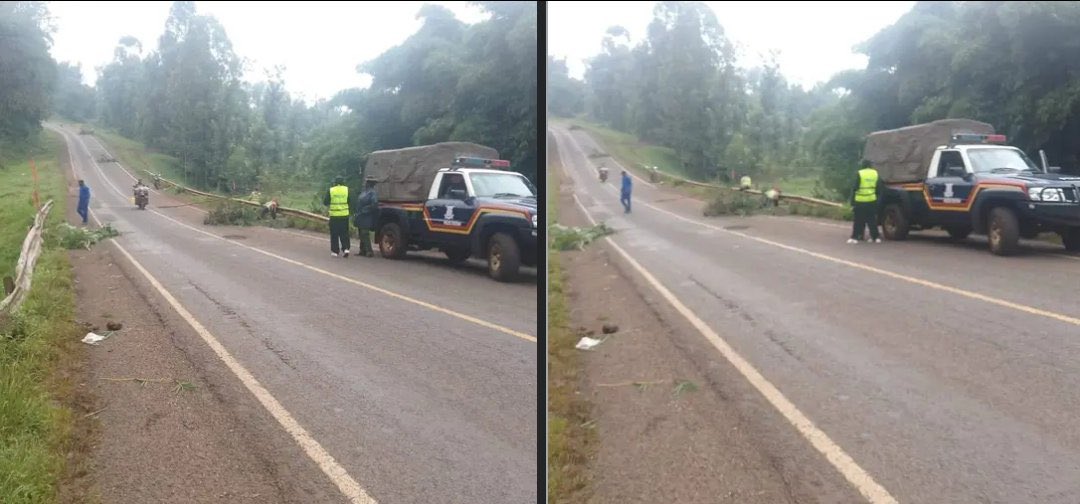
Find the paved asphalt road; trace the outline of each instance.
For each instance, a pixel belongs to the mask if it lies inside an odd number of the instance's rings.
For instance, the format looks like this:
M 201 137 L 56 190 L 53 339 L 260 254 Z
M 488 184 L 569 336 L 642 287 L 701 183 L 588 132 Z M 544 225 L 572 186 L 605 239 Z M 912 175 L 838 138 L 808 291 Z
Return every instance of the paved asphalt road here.
M 557 126 L 551 127 L 580 202 L 594 218 L 618 230 L 611 238 L 769 381 L 877 483 L 899 502 L 1080 503 L 1080 270 L 1080 258 L 1048 244 L 1030 243 L 1025 254 L 1007 259 L 991 255 L 979 236 L 957 245 L 936 232 L 897 243 L 846 245 L 850 225 L 791 217 L 702 218 L 701 204 L 635 178 L 633 213 L 625 215 L 618 200 L 618 169 L 602 185 L 588 156 L 597 147 L 586 133 Z M 815 453 L 814 463 L 831 468 L 826 456 Z M 700 333 L 686 331 L 685 338 L 702 338 Z M 781 419 L 777 428 L 796 429 Z M 719 350 L 713 360 L 727 365 Z M 775 408 L 764 414 L 782 418 Z
M 402 261 L 360 258 L 332 259 L 326 237 L 265 228 L 212 227 L 202 225 L 203 212 L 155 190 L 148 210 L 138 211 L 130 201 L 132 177 L 116 164 L 94 162 L 104 149 L 97 139 L 62 128 L 77 173 L 93 189 L 92 212 L 124 233 L 117 239 L 252 375 L 370 496 L 379 502 L 527 503 L 536 501 L 537 451 L 536 274 L 516 284 L 496 283 L 480 267 L 452 267 L 439 260 L 421 256 Z M 218 394 L 229 395 L 251 420 L 250 428 L 264 430 L 280 485 L 312 487 L 310 502 L 342 502 L 342 497 L 320 469 L 210 351 L 193 351 L 190 357 L 209 373 Z M 348 278 L 432 305 L 425 306 L 351 282 Z

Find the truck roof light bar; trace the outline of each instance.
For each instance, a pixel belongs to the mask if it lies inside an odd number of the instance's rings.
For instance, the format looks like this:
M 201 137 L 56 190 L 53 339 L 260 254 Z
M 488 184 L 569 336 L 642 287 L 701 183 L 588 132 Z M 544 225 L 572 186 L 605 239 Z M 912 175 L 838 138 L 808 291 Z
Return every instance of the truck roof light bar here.
M 507 160 L 489 159 L 481 158 L 460 156 L 454 159 L 452 166 L 454 169 L 461 168 L 509 168 L 511 163 Z
M 1005 135 L 995 134 L 957 134 L 952 137 L 951 145 L 970 144 L 1004 144 L 1008 141 Z

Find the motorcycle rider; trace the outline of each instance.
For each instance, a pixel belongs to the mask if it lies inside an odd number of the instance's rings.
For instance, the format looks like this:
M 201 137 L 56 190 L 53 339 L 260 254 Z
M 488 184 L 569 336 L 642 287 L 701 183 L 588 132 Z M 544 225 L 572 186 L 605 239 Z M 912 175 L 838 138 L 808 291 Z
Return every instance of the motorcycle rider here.
M 145 197 L 148 203 L 149 197 L 149 191 L 148 187 L 146 187 L 141 179 L 137 179 L 137 181 L 133 187 L 133 195 L 136 200 L 136 204 L 138 204 L 137 201 L 141 193 Z

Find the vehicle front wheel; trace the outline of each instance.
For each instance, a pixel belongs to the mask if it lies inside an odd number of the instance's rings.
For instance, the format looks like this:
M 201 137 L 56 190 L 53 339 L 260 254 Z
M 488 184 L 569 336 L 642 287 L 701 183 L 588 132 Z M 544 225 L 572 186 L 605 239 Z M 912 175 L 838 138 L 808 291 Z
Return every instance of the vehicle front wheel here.
M 514 280 L 517 276 L 520 268 L 521 261 L 519 248 L 515 240 L 510 236 L 504 233 L 497 233 L 490 239 L 488 247 L 488 267 L 490 276 L 498 281 L 505 282 Z
M 883 216 L 882 229 L 884 237 L 888 240 L 893 241 L 900 241 L 906 239 L 910 230 L 908 219 L 902 207 L 899 204 L 894 203 L 886 205 Z
M 1019 240 L 1020 226 L 1016 215 L 1010 208 L 998 207 L 991 210 L 988 234 L 990 251 L 995 255 L 1004 256 L 1014 255 L 1019 249 Z
M 1071 227 L 1061 233 L 1062 241 L 1067 251 L 1074 252 L 1080 252 L 1080 227 Z
M 385 258 L 394 259 L 399 259 L 404 257 L 406 252 L 406 243 L 401 229 L 399 225 L 395 223 L 389 223 L 384 225 L 380 231 L 379 247 L 381 255 Z

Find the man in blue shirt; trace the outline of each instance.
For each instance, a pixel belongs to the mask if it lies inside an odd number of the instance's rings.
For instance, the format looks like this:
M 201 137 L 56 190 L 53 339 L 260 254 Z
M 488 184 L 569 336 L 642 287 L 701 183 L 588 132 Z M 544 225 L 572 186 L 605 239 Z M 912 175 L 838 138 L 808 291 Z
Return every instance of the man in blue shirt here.
M 631 213 L 631 202 L 632 182 L 628 173 L 623 169 L 622 174 L 621 198 L 620 200 L 624 207 L 624 213 Z
M 81 216 L 83 225 L 86 225 L 88 220 L 88 208 L 90 197 L 90 191 L 82 179 L 78 180 L 79 192 L 79 198 L 77 208 L 77 213 Z

